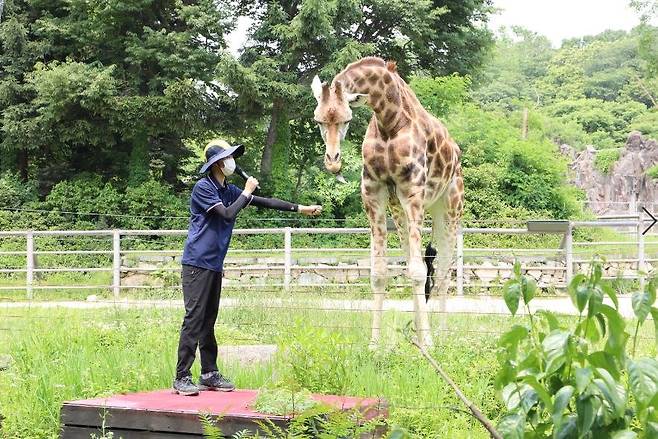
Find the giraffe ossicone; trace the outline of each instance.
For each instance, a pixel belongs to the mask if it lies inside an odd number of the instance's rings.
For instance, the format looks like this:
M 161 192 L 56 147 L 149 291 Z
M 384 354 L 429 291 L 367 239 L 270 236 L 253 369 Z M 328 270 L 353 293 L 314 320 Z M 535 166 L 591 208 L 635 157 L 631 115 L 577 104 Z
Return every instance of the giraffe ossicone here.
M 313 114 L 326 147 L 324 161 L 327 171 L 339 176 L 341 165 L 340 142 L 344 139 L 352 117 L 352 106 L 366 104 L 374 111 L 362 143 L 363 164 L 361 186 L 361 195 L 371 228 L 371 285 L 374 297 L 371 345 L 377 345 L 381 336 L 383 307 L 387 277 L 386 244 L 386 227 L 387 209 L 392 214 L 406 257 L 408 274 L 411 279 L 415 325 L 420 344 L 432 346 L 432 335 L 424 288 L 429 279 L 422 252 L 421 232 L 426 211 L 432 219 L 432 241 L 437 247 L 437 267 L 433 275 L 434 290 L 431 294 L 439 297 L 439 312 L 445 310 L 445 301 L 450 281 L 450 271 L 457 232 L 463 209 L 463 180 L 460 161 L 461 152 L 442 123 L 423 108 L 412 90 L 399 75 L 394 62 L 387 62 L 375 57 L 367 57 L 351 64 L 333 78 L 331 84 L 324 83 L 316 76 L 310 85 L 318 103 Z

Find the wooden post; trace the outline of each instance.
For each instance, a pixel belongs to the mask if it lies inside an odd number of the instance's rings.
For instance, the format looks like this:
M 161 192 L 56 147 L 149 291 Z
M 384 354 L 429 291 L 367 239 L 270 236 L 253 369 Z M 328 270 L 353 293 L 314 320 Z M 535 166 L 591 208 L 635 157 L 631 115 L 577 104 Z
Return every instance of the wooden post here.
M 284 234 L 284 289 L 289 292 L 291 280 L 292 253 L 292 245 L 291 228 L 286 226 Z
M 521 136 L 523 140 L 526 140 L 528 135 L 528 108 L 524 107 L 523 111 L 522 128 L 522 136 Z
M 642 205 L 638 205 L 637 231 L 638 249 L 638 263 L 637 272 L 639 280 L 640 287 L 640 291 L 644 291 L 645 283 L 645 245 L 643 231 L 644 228 L 643 219 Z
M 120 242 L 121 238 L 120 231 L 115 229 L 113 232 L 113 281 L 112 285 L 114 298 L 117 299 L 120 297 L 121 279 L 121 253 Z
M 564 242 L 566 272 L 565 277 L 565 282 L 568 287 L 573 277 L 573 229 L 572 222 L 569 220 L 569 224 L 565 233 Z
M 461 224 L 457 227 L 457 249 L 456 282 L 457 294 L 461 296 L 464 294 L 464 241 L 463 230 Z
M 32 301 L 33 297 L 33 292 L 34 270 L 35 266 L 34 253 L 34 236 L 32 231 L 28 231 L 26 235 L 26 291 L 27 299 Z

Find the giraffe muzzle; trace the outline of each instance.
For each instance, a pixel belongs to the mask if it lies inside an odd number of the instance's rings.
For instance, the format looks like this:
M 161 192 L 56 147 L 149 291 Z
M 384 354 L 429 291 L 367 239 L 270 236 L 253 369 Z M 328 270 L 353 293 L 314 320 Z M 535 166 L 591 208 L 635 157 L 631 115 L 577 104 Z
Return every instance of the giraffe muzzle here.
M 330 155 L 329 153 L 325 154 L 324 161 L 325 166 L 328 171 L 334 174 L 338 174 L 340 172 L 342 164 L 341 161 L 340 152 L 337 152 L 334 156 Z

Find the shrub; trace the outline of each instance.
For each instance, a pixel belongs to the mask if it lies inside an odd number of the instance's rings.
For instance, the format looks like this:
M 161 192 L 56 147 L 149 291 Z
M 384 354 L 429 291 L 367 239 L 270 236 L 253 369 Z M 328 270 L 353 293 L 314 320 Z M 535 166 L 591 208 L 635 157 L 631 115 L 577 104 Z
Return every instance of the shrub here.
M 655 179 L 658 179 L 658 164 L 657 164 L 648 169 L 647 168 L 646 175 L 647 175 Z
M 413 77 L 409 84 L 416 94 L 425 109 L 438 117 L 444 117 L 455 107 L 465 101 L 470 83 L 470 78 L 461 76 L 456 75 L 432 78 L 422 77 Z
M 634 358 L 639 329 L 650 314 L 658 320 L 658 308 L 653 306 L 656 299 L 656 278 L 647 283 L 645 290 L 636 292 L 631 299 L 637 320 L 633 338 L 625 329 L 626 324 L 619 312 L 616 294 L 607 282 L 602 279 L 602 267 L 598 261 L 592 264 L 588 275 L 580 274 L 575 276 L 568 286 L 570 296 L 579 313 L 576 324 L 569 327 L 560 324 L 556 316 L 548 311 L 531 312 L 530 304 L 536 292 L 535 280 L 521 274 L 520 263 L 514 265 L 514 276 L 504 285 L 504 299 L 511 313 L 515 315 L 520 305 L 525 307 L 528 317 L 527 324 L 515 325 L 500 337 L 499 356 L 500 368 L 496 381 L 507 411 L 498 424 L 498 429 L 505 438 L 522 438 L 527 433 L 534 438 L 638 438 L 637 429 L 645 438 L 655 438 L 658 432 L 658 361 L 654 358 Z M 626 353 L 628 340 L 632 340 L 631 356 Z M 612 301 L 613 307 L 603 303 L 604 296 Z
M 21 181 L 18 175 L 10 172 L 6 172 L 0 175 L 0 208 L 17 208 L 28 202 L 37 200 L 37 196 L 36 189 L 31 182 L 25 183 Z
M 603 149 L 597 151 L 594 163 L 595 167 L 601 172 L 605 174 L 609 174 L 613 167 L 615 163 L 619 160 L 620 154 L 620 150 L 615 148 L 616 149 Z

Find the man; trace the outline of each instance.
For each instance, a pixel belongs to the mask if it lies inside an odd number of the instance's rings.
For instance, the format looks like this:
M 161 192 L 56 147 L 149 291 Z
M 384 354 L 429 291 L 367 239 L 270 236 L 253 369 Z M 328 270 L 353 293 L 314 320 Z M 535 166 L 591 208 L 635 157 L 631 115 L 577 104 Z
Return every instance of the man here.
M 200 174 L 207 174 L 196 183 L 192 191 L 190 206 L 191 215 L 182 260 L 182 282 L 185 312 L 180 334 L 176 375 L 173 384 L 174 392 L 183 395 L 198 395 L 199 390 L 233 391 L 235 386 L 219 372 L 217 366 L 217 342 L 213 333 L 218 311 L 221 289 L 223 262 L 228 249 L 236 217 L 241 209 L 249 205 L 271 208 L 277 210 L 299 212 L 306 215 L 318 215 L 321 211 L 321 205 L 303 206 L 272 198 L 264 198 L 253 195 L 253 191 L 258 187 L 258 180 L 249 176 L 244 191 L 226 181 L 233 174 L 236 165 L 234 159 L 244 154 L 244 146 L 232 146 L 220 139 L 214 139 L 205 148 L 206 162 L 200 170 Z M 201 375 L 198 387 L 193 381 L 190 372 L 198 345 L 200 353 Z

